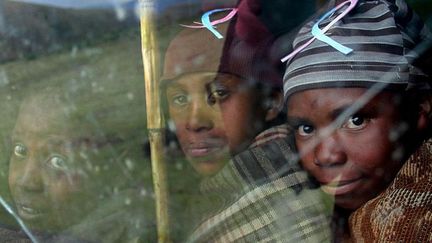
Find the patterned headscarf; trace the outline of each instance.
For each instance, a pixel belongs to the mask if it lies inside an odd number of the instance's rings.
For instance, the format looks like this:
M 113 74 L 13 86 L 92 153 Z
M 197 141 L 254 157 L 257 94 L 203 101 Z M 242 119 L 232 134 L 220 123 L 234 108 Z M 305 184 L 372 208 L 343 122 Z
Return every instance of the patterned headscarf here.
M 346 55 L 323 41 L 317 39 L 288 61 L 288 65 L 284 77 L 284 96 L 286 101 L 292 93 L 307 89 L 330 87 L 369 87 L 377 83 L 382 84 L 381 88 L 422 89 L 432 89 L 429 78 L 416 60 L 430 47 L 431 39 L 429 31 L 420 19 L 407 5 L 403 0 L 373 0 L 359 0 L 356 6 L 345 16 L 323 34 L 347 48 L 353 51 Z M 295 49 L 301 46 L 313 37 L 312 30 L 317 20 L 305 24 L 299 32 L 293 44 Z M 349 7 L 345 6 L 322 20 L 317 26 L 322 29 Z
M 282 78 L 284 71 L 284 65 L 279 60 L 284 51 L 291 51 L 291 46 L 276 41 L 281 35 L 292 30 L 308 16 L 314 12 L 315 0 L 292 1 L 280 0 L 242 0 L 234 7 L 238 10 L 236 16 L 226 22 L 214 26 L 224 39 L 217 39 L 211 32 L 204 28 L 184 29 L 174 38 L 167 49 L 163 75 L 162 79 L 174 79 L 181 75 L 198 72 L 229 73 L 254 83 L 256 82 L 263 83 L 271 87 L 282 88 Z M 212 16 L 212 20 L 220 19 L 227 13 L 219 13 Z M 213 1 L 207 8 L 218 5 Z M 228 8 L 228 5 L 221 5 Z

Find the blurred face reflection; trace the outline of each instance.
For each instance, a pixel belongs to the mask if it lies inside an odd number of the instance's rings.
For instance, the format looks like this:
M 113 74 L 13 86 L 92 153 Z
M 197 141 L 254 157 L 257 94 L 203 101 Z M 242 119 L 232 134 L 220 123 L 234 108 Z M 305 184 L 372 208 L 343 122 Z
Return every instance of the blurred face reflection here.
M 400 124 L 399 112 L 395 102 L 395 95 L 385 92 L 381 93 L 368 102 L 358 111 L 353 115 L 347 118 L 340 125 L 334 125 L 337 118 L 347 109 L 351 107 L 361 99 L 367 89 L 361 88 L 329 88 L 325 89 L 312 89 L 295 93 L 288 99 L 288 121 L 296 130 L 295 134 L 296 142 L 304 168 L 312 174 L 321 184 L 324 191 L 335 196 L 336 205 L 348 209 L 355 209 L 359 207 L 382 191 L 394 177 L 401 166 L 401 152 L 396 149 L 397 137 L 393 132 Z
M 222 168 L 232 154 L 237 153 L 249 145 L 254 136 L 262 129 L 264 122 L 264 112 L 259 102 L 260 98 L 256 88 L 249 85 L 244 81 L 232 75 L 224 74 L 217 75 L 209 73 L 195 73 L 182 76 L 169 84 L 166 91 L 170 116 L 174 122 L 178 139 L 185 155 L 197 172 L 203 175 L 212 175 Z
M 61 106 L 49 105 L 34 100 L 24 104 L 20 112 L 12 137 L 12 153 L 9 166 L 9 184 L 12 196 L 19 216 L 33 228 L 37 228 L 45 230 L 52 230 L 64 227 L 78 219 L 85 212 L 88 204 L 83 199 L 90 199 L 86 195 L 85 175 L 76 163 L 77 156 L 73 152 L 74 145 L 70 142 L 72 134 L 67 126 L 68 122 L 62 115 Z

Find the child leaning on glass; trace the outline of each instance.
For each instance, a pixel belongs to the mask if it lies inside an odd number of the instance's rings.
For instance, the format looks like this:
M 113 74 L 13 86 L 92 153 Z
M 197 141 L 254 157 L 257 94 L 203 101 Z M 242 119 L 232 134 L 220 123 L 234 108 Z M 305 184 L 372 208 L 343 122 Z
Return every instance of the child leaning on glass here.
M 322 194 L 299 166 L 293 153 L 291 144 L 288 138 L 289 131 L 286 125 L 278 125 L 283 99 L 281 89 L 284 68 L 278 58 L 273 59 L 272 50 L 279 49 L 275 42 L 275 37 L 258 15 L 267 9 L 256 1 L 241 1 L 237 7 L 238 13 L 228 22 L 217 25 L 217 30 L 225 39 L 218 39 L 205 29 L 184 29 L 172 40 L 166 52 L 162 82 L 162 89 L 167 105 L 168 114 L 174 125 L 176 135 L 185 157 L 192 166 L 203 178 L 199 184 L 200 194 L 205 198 L 210 198 L 211 203 L 191 203 L 191 213 L 187 219 L 189 224 L 193 225 L 190 215 L 199 214 L 197 222 L 187 240 L 189 242 L 252 242 L 265 241 L 284 242 L 325 240 L 329 238 L 328 220 Z M 313 1 L 305 2 L 293 6 L 310 5 Z M 209 210 L 198 210 L 204 206 Z M 289 8 L 299 12 L 299 8 Z
M 303 166 L 321 185 L 321 190 L 335 197 L 335 209 L 333 217 L 334 237 L 336 241 L 349 239 L 364 242 L 387 241 L 395 242 L 430 241 L 432 234 L 431 209 L 432 199 L 430 191 L 432 187 L 432 156 L 429 121 L 431 111 L 430 96 L 430 77 L 426 72 L 424 58 L 430 44 L 429 32 L 416 14 L 402 1 L 361 1 L 345 1 L 318 21 L 309 22 L 301 28 L 294 41 L 294 49 L 300 50 L 290 56 L 284 79 L 284 95 L 287 108 L 288 123 L 295 128 L 295 143 Z M 315 36 L 315 40 L 306 45 Z

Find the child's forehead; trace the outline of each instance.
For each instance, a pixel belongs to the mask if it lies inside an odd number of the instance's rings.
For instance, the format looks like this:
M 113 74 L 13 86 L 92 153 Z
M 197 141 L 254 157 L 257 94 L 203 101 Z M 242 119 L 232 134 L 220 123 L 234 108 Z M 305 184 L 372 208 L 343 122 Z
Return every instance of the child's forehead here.
M 179 85 L 193 83 L 199 84 L 200 83 L 204 83 L 202 84 L 208 83 L 214 81 L 216 77 L 219 74 L 212 72 L 198 72 L 194 73 L 187 73 L 173 79 L 165 80 L 161 81 L 168 87 L 178 86 Z
M 195 72 L 217 72 L 223 54 L 223 50 L 225 39 L 217 39 L 212 33 L 205 29 L 184 29 L 172 40 L 167 50 L 165 55 L 163 75 L 163 79 L 168 79 L 176 77 L 183 74 Z M 228 23 L 218 25 L 218 31 L 222 33 L 225 37 L 228 27 Z
M 189 89 L 198 89 L 201 87 L 208 88 L 213 85 L 243 85 L 247 86 L 248 82 L 237 75 L 226 73 L 201 72 L 200 72 L 195 73 L 191 73 L 183 75 L 175 79 L 169 80 L 163 80 L 163 86 L 165 86 L 167 90 L 172 89 L 178 88 Z
M 67 139 L 72 140 L 81 135 L 95 134 L 95 129 L 83 119 L 78 119 L 80 114 L 80 108 L 77 104 L 65 102 L 66 101 L 49 96 L 36 94 L 25 99 L 21 105 L 18 114 L 13 133 L 15 136 L 22 137 L 26 136 L 29 137 L 49 138 L 51 140 L 63 141 Z
M 27 142 L 31 142 L 38 141 L 49 144 L 53 145 L 66 144 L 74 144 L 78 141 L 80 141 L 82 136 L 88 137 L 90 134 L 95 133 L 90 130 L 84 129 L 78 124 L 72 124 L 65 120 L 53 122 L 49 122 L 49 120 L 40 120 L 35 122 L 35 119 L 30 121 L 27 119 L 18 119 L 18 120 L 12 132 L 12 139 L 16 141 Z
M 112 145 L 123 142 L 123 140 L 119 138 L 110 138 L 100 137 L 95 134 L 88 132 L 77 131 L 77 129 L 73 130 L 28 130 L 28 128 L 20 127 L 16 127 L 13 132 L 11 138 L 13 143 L 20 143 L 27 147 L 31 147 L 32 149 L 55 150 L 60 150 L 64 152 L 68 151 L 71 152 L 80 152 L 104 148 L 108 145 Z
M 64 107 L 60 104 L 42 102 L 41 103 L 34 100 L 33 99 L 34 103 L 28 102 L 23 103 L 19 110 L 18 116 L 16 121 L 15 130 L 26 131 L 31 131 L 36 132 L 36 131 L 63 130 L 68 126 L 68 119 L 66 115 L 63 110 Z
M 390 110 L 397 110 L 399 99 L 399 95 L 396 93 L 388 91 L 384 91 L 371 95 L 366 88 L 318 88 L 316 89 L 308 89 L 292 94 L 287 103 L 289 113 L 294 114 L 306 114 L 311 112 L 315 115 L 321 113 L 330 113 L 332 117 L 337 116 L 345 112 L 351 112 L 351 115 L 358 111 L 381 112 L 386 112 Z

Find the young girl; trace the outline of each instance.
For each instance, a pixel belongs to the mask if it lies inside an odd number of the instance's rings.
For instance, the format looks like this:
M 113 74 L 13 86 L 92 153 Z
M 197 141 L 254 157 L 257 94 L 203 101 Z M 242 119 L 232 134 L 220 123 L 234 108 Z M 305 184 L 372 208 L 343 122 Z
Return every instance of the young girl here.
M 229 23 L 217 25 L 217 30 L 224 36 L 223 40 L 218 39 L 206 29 L 185 29 L 169 45 L 165 59 L 163 82 L 170 118 L 173 122 L 176 134 L 187 159 L 199 174 L 205 175 L 200 185 L 200 190 L 203 195 L 212 199 L 208 212 L 202 213 L 200 222 L 188 239 L 189 242 L 232 242 L 285 241 L 306 240 L 312 242 L 325 239 L 328 235 L 321 195 L 317 190 L 309 190 L 313 185 L 305 174 L 296 163 L 288 139 L 288 129 L 285 125 L 275 126 L 280 115 L 282 74 L 279 60 L 270 58 L 274 46 L 274 37 L 256 14 L 260 13 L 258 1 L 241 1 L 238 7 L 238 15 Z M 195 210 L 203 205 L 196 203 L 190 206 Z
M 265 77 L 252 77 L 256 72 L 252 67 L 263 61 L 258 59 L 254 61 L 254 55 L 259 55 L 261 50 L 248 47 L 244 44 L 235 48 L 229 47 L 231 40 L 226 41 L 217 39 L 210 31 L 201 29 L 186 29 L 176 36 L 166 51 L 163 79 L 164 90 L 170 118 L 173 122 L 180 145 L 187 159 L 199 174 L 208 176 L 214 174 L 221 169 L 231 156 L 236 154 L 248 147 L 258 133 L 275 124 L 281 107 L 282 95 L 279 90 L 281 83 L 278 73 L 278 67 L 267 65 L 269 75 Z M 226 23 L 218 26 L 218 31 L 227 34 L 230 26 Z M 231 48 L 232 52 L 224 51 L 224 44 L 226 49 Z M 220 64 L 224 60 L 230 64 Z M 229 34 L 227 38 L 233 38 Z
M 308 23 L 300 30 L 294 42 L 294 48 L 301 50 L 289 60 L 284 79 L 284 94 L 288 111 L 288 123 L 295 128 L 295 141 L 302 165 L 321 185 L 321 190 L 335 197 L 334 236 L 335 241 L 356 240 L 364 242 L 381 241 L 402 242 L 429 241 L 431 236 L 429 218 L 432 199 L 428 191 L 432 182 L 430 157 L 419 158 L 417 150 L 430 152 L 428 142 L 421 146 L 430 136 L 428 129 L 431 106 L 428 98 L 430 90 L 429 77 L 423 68 L 422 58 L 418 57 L 430 46 L 429 33 L 422 22 L 403 1 L 347 1 L 341 4 L 341 8 L 333 11 L 319 20 Z M 324 34 L 316 28 L 324 29 L 331 25 Z M 341 17 L 334 25 L 329 22 Z M 309 43 L 314 36 L 318 38 Z

